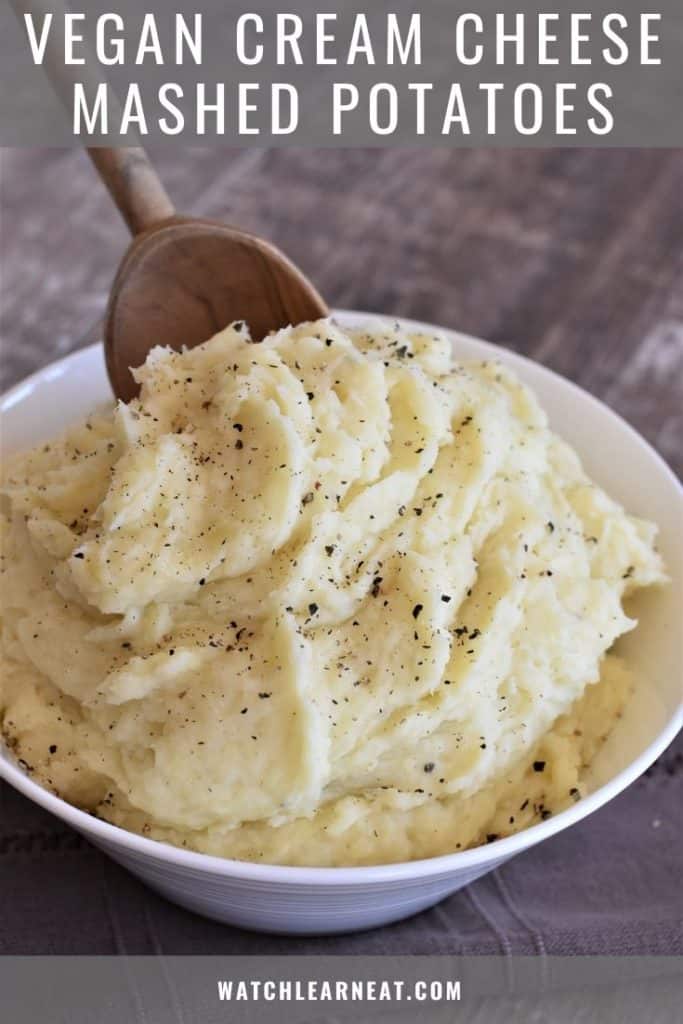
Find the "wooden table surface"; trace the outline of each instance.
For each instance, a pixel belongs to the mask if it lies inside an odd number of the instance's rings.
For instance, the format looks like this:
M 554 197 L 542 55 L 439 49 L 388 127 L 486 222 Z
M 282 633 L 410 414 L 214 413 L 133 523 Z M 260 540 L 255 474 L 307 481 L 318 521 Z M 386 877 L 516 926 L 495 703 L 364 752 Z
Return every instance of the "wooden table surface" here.
M 411 316 L 458 328 L 525 353 L 568 376 L 612 406 L 648 438 L 679 473 L 683 472 L 683 151 L 643 150 L 237 150 L 174 146 L 152 154 L 179 210 L 227 220 L 273 239 L 309 274 L 332 305 Z M 126 242 L 126 232 L 83 151 L 31 149 L 2 151 L 0 301 L 2 312 L 0 378 L 2 388 L 71 349 L 102 313 L 111 279 Z

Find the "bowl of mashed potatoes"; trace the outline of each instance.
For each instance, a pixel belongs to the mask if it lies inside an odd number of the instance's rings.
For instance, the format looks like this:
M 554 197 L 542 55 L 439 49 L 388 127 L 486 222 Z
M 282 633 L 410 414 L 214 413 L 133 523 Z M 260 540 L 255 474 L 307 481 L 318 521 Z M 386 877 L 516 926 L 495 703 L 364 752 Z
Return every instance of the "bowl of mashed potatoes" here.
M 61 818 L 169 898 L 195 911 L 235 924 L 281 932 L 336 932 L 386 923 L 427 907 L 512 856 L 585 816 L 622 790 L 649 765 L 680 729 L 681 488 L 657 454 L 607 407 L 544 368 L 492 345 L 423 324 L 342 313 L 251 344 L 246 323 L 234 323 L 199 348 L 179 354 L 158 346 L 139 370 L 140 398 L 113 407 L 98 346 L 76 354 L 14 388 L 3 400 L 2 612 L 0 705 L 1 777 Z

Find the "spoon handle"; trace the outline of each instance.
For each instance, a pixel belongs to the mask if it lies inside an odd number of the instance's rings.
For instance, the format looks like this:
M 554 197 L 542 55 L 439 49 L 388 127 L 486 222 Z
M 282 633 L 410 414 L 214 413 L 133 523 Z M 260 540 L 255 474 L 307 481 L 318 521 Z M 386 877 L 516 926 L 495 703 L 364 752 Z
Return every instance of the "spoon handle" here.
M 94 147 L 88 149 L 89 156 L 134 236 L 158 222 L 172 217 L 176 211 L 143 148 L 138 147 L 116 148 Z M 57 93 L 69 110 L 71 102 L 71 92 L 75 81 L 85 79 L 88 89 L 93 90 L 103 82 L 92 52 L 86 53 L 84 73 L 77 76 L 72 67 L 64 63 L 65 41 L 64 28 L 67 9 L 62 0 L 9 0 L 21 22 L 29 12 L 36 19 L 54 16 L 55 28 L 53 32 L 49 32 L 45 55 L 45 71 Z
M 163 185 L 151 164 L 143 148 L 135 147 L 111 148 L 104 147 L 92 147 L 87 150 L 92 161 L 133 235 L 137 234 L 174 215 L 175 209 Z

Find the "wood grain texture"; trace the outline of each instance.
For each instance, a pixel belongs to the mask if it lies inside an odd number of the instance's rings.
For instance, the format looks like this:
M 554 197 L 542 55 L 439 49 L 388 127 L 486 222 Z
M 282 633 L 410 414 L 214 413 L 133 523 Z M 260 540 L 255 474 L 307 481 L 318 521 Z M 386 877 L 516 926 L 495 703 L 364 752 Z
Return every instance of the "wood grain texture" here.
M 647 150 L 237 150 L 179 146 L 152 152 L 153 159 L 177 209 L 230 222 L 272 240 L 304 270 L 331 304 L 422 318 L 476 334 L 524 353 L 561 372 L 605 400 L 643 433 L 679 473 L 683 472 L 683 151 Z M 109 286 L 126 244 L 125 228 L 82 151 L 3 150 L 1 186 L 0 377 L 3 387 L 70 350 L 104 310 Z
M 140 390 L 129 368 L 140 366 L 159 339 L 175 350 L 199 345 L 230 323 L 241 320 L 248 322 L 252 338 L 258 342 L 270 333 L 291 324 L 314 320 L 329 314 L 328 307 L 307 278 L 269 241 L 213 220 L 174 217 L 153 226 L 134 238 L 119 268 L 110 294 L 103 330 L 106 367 L 115 396 L 129 402 Z

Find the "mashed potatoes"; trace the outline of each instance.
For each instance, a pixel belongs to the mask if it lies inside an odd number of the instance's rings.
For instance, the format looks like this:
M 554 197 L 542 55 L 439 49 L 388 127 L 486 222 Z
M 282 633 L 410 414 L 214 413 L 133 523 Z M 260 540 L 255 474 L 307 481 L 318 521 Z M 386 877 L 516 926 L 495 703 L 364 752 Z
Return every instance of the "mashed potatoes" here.
M 499 363 L 453 364 L 448 340 L 380 324 L 361 332 L 323 321 L 289 329 L 253 346 L 243 325 L 233 325 L 199 348 L 179 355 L 157 347 L 140 370 L 141 398 L 88 420 L 63 438 L 15 458 L 4 476 L 9 513 L 3 523 L 1 726 L 8 743 L 39 780 L 67 799 L 123 826 L 203 851 L 252 860 L 331 865 L 402 860 L 447 852 L 516 830 L 555 812 L 581 793 L 581 772 L 628 696 L 628 678 L 609 647 L 634 624 L 621 609 L 626 592 L 663 579 L 652 525 L 632 518 L 586 478 L 575 454 L 551 432 L 535 398 Z

